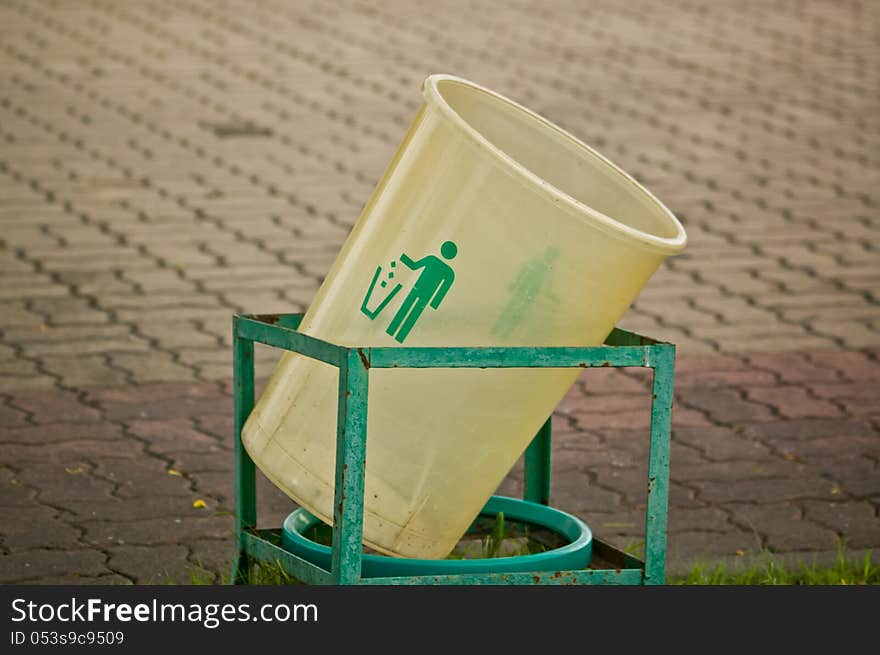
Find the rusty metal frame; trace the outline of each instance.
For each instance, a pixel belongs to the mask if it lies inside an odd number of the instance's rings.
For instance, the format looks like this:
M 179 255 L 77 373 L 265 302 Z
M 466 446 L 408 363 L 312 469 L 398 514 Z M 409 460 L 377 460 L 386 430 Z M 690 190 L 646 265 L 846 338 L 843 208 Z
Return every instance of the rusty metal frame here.
M 391 585 L 424 584 L 663 584 L 665 577 L 666 537 L 669 478 L 669 458 L 675 346 L 620 329 L 613 330 L 601 347 L 343 347 L 297 332 L 303 314 L 237 315 L 233 317 L 234 429 L 236 542 L 231 584 L 250 583 L 254 562 L 272 562 L 307 584 L 372 584 Z M 581 368 L 635 366 L 653 369 L 644 561 L 623 552 L 594 536 L 594 561 L 589 569 L 553 572 L 472 574 L 370 578 L 361 576 L 364 478 L 370 369 L 400 367 L 423 368 Z M 339 392 L 332 560 L 329 571 L 282 549 L 279 529 L 257 529 L 255 466 L 243 446 L 240 433 L 254 405 L 254 342 L 285 349 L 336 366 L 339 370 Z M 551 468 L 551 424 L 549 418 L 525 452 L 525 499 L 544 504 L 549 504 Z

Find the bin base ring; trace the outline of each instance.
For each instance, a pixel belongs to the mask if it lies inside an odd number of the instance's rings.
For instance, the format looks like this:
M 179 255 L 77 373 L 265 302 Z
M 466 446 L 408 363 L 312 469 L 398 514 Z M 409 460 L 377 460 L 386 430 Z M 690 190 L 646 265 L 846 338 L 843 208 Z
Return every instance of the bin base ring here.
M 383 577 L 462 574 L 473 573 L 497 573 L 578 570 L 588 567 L 592 554 L 592 532 L 585 522 L 574 516 L 554 508 L 520 499 L 493 495 L 480 513 L 480 517 L 493 518 L 500 512 L 504 513 L 505 520 L 524 523 L 550 531 L 567 540 L 565 545 L 543 552 L 503 557 L 472 559 L 427 559 L 399 558 L 380 555 L 364 554 L 362 560 L 362 577 Z M 291 513 L 284 522 L 282 529 L 282 544 L 284 549 L 326 570 L 330 570 L 332 552 L 330 547 L 320 544 L 305 536 L 309 530 L 324 524 L 305 509 L 300 508 Z

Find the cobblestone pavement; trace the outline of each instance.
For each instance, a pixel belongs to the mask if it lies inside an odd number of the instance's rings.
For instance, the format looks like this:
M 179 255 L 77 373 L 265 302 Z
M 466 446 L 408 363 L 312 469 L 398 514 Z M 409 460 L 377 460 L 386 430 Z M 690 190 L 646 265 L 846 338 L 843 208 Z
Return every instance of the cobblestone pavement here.
M 880 546 L 878 352 L 880 341 L 878 238 L 880 231 L 880 6 L 870 2 L 525 2 L 376 2 L 0 0 L 0 580 L 155 581 L 157 575 L 178 579 L 198 560 L 215 571 L 229 557 L 230 317 L 235 312 L 300 311 L 306 307 L 420 104 L 419 84 L 429 72 L 458 73 L 515 98 L 581 137 L 640 179 L 682 218 L 691 242 L 657 273 L 621 325 L 671 341 L 679 348 L 671 526 L 672 559 L 768 549 L 796 553 L 829 551 L 841 535 L 856 549 Z M 588 514 L 595 530 L 624 544 L 638 539 L 645 391 L 635 371 L 577 385 L 560 409 L 555 505 Z M 281 494 L 264 488 L 269 519 L 290 509 Z M 258 350 L 259 371 L 265 376 L 278 353 Z

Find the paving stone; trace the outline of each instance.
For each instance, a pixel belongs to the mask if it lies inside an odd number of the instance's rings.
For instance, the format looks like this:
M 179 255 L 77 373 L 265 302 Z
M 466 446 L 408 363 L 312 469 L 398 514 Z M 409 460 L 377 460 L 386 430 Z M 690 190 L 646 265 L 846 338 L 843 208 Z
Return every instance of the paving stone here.
M 108 548 L 109 557 L 108 568 L 137 584 L 186 584 L 190 578 L 188 570 L 191 566 L 187 560 L 188 550 L 184 545 L 156 545 L 151 547 L 137 546 L 120 546 Z
M 772 406 L 784 416 L 791 418 L 814 417 L 831 417 L 842 416 L 843 412 L 834 404 L 812 396 L 804 388 L 793 386 L 777 386 L 772 388 L 750 389 L 746 390 L 746 397 L 751 400 Z
M 594 368 L 583 371 L 579 378 L 579 385 L 588 392 L 598 394 L 608 393 L 623 394 L 640 394 L 648 391 L 648 387 L 641 381 L 628 375 L 629 369 L 600 368 Z
M 230 473 L 232 470 L 233 460 L 229 451 L 225 449 L 215 449 L 210 452 L 178 452 L 173 454 L 172 468 L 187 474 L 197 472 L 225 472 Z
M 0 538 L 4 547 L 12 551 L 35 548 L 75 548 L 82 547 L 77 529 L 58 517 L 59 511 L 46 507 L 33 507 L 25 511 L 18 507 L 0 508 Z
M 8 360 L 0 361 L 0 375 L 12 377 L 20 377 L 27 378 L 34 377 L 39 375 L 39 371 L 35 362 L 18 357 L 14 357 Z M 25 386 L 28 383 L 24 382 Z
M 586 514 L 583 518 L 594 532 L 594 535 L 606 541 L 621 544 L 621 548 L 632 552 L 637 550 L 641 554 L 644 541 L 645 527 L 645 521 L 644 512 L 633 510 L 634 511 L 604 512 L 599 511 Z
M 135 501 L 142 498 L 166 495 L 189 497 L 193 495 L 189 481 L 184 477 L 167 473 L 170 467 L 166 462 L 150 457 L 144 457 L 137 459 L 103 458 L 94 458 L 96 465 L 95 474 L 116 484 L 114 495 L 119 498 L 131 499 Z
M 72 574 L 53 577 L 42 577 L 36 580 L 28 581 L 29 584 L 65 586 L 73 585 L 77 586 L 102 585 L 128 585 L 132 584 L 130 580 L 118 574 L 92 575 L 84 575 Z
M 194 489 L 197 494 L 206 495 L 220 500 L 225 506 L 229 506 L 234 500 L 234 478 L 225 471 L 203 471 L 201 472 L 193 472 L 188 475 L 194 480 Z
M 673 440 L 680 441 L 693 447 L 705 454 L 708 459 L 720 461 L 736 460 L 765 461 L 772 456 L 769 448 L 762 443 L 742 437 L 734 429 L 723 427 L 704 427 L 692 428 L 680 426 L 676 426 L 673 432 Z
M 204 434 L 196 430 L 192 425 L 192 421 L 184 418 L 146 421 L 142 420 L 130 421 L 128 427 L 130 433 L 148 442 L 150 452 L 164 454 L 185 452 L 196 453 L 213 453 L 221 450 L 215 438 Z
M 115 498 L 104 500 L 87 500 L 59 499 L 53 502 L 53 506 L 59 507 L 69 513 L 69 522 L 79 525 L 83 520 L 128 521 L 135 519 L 190 518 L 203 518 L 211 513 L 203 508 L 197 508 L 192 505 L 196 499 L 196 493 L 188 497 L 182 496 L 154 495 L 133 501 L 129 499 Z
M 94 396 L 104 409 L 106 417 L 111 420 L 137 420 L 158 418 L 167 419 L 186 417 L 213 416 L 232 412 L 232 399 L 219 393 L 214 385 L 197 385 L 176 383 L 165 385 L 135 386 L 102 397 Z M 167 388 L 167 394 L 155 391 L 162 387 Z
M 632 466 L 636 463 L 632 454 L 624 450 L 608 447 L 590 449 L 586 452 L 582 450 L 560 449 L 553 455 L 554 469 L 561 472 L 587 467 L 604 466 L 610 465 L 620 467 Z
M 105 354 L 93 354 L 89 355 L 55 355 L 44 360 L 44 368 L 61 379 L 62 383 L 68 387 L 109 386 L 119 385 L 128 383 L 128 375 L 124 372 L 111 366 Z
M 37 358 L 51 358 L 57 355 L 65 355 L 72 351 L 76 351 L 84 355 L 96 353 L 113 353 L 146 352 L 153 348 L 147 340 L 131 335 L 129 335 L 122 339 L 114 340 L 98 340 L 78 342 L 32 343 L 27 344 L 23 350 L 26 356 Z
M 93 422 L 89 423 L 53 423 L 46 425 L 29 425 L 22 427 L 5 429 L 0 435 L 0 442 L 7 444 L 14 443 L 32 445 L 46 444 L 67 441 L 92 440 L 118 440 L 122 435 L 122 426 L 113 424 Z M 65 402 L 62 396 L 61 405 Z
M 870 503 L 862 502 L 828 502 L 808 501 L 803 504 L 805 511 L 805 516 L 817 524 L 832 530 L 845 539 L 847 548 L 872 548 L 877 541 L 880 530 L 880 522 L 875 509 Z
M 833 482 L 813 476 L 796 479 L 784 478 L 775 478 L 719 481 L 698 481 L 691 483 L 699 489 L 699 499 L 704 502 L 717 503 L 727 503 L 744 501 L 764 504 L 792 500 L 821 499 L 830 499 L 839 494 L 839 487 Z
M 47 390 L 57 387 L 57 382 L 54 378 L 47 375 L 24 376 L 16 375 L 8 375 L 0 374 L 0 388 L 12 389 L 21 388 L 26 388 L 29 390 Z
M 743 399 L 738 391 L 731 389 L 692 389 L 683 397 L 688 405 L 708 413 L 711 418 L 717 421 L 728 424 L 739 424 L 774 420 L 774 413 L 764 404 Z
M 116 440 L 74 440 L 53 443 L 49 452 L 44 444 L 9 444 L 3 446 L 3 453 L 0 457 L 0 462 L 10 463 L 25 469 L 32 462 L 40 462 L 48 460 L 62 462 L 76 462 L 85 458 L 105 457 L 118 458 L 138 458 L 144 456 L 143 445 L 134 440 L 128 439 Z
M 262 527 L 276 527 L 282 524 L 288 515 L 298 507 L 296 503 L 268 480 L 265 476 L 259 475 L 257 479 L 258 514 L 258 524 Z M 522 496 L 521 489 L 518 496 Z
M 42 393 L 23 393 L 15 394 L 14 399 L 15 406 L 28 412 L 37 417 L 41 424 L 59 422 L 94 421 L 100 417 L 100 413 L 96 409 L 85 404 L 74 392 L 58 391 L 49 395 Z
M 858 348 L 876 345 L 878 332 L 865 323 L 857 321 L 840 321 L 833 319 L 817 320 L 811 322 L 811 327 L 818 333 L 831 336 L 845 343 L 851 347 Z
M 26 412 L 4 404 L 5 405 L 0 405 L 0 426 L 4 426 L 4 430 L 7 428 L 12 428 L 20 426 L 28 426 L 27 414 Z
M 213 399 L 223 395 L 218 386 L 209 384 L 176 381 L 168 382 L 150 383 L 88 390 L 86 396 L 89 401 L 98 403 L 107 408 L 112 408 L 114 404 L 125 405 L 133 405 L 162 402 L 173 400 L 182 396 L 195 399 Z
M 745 482 L 749 480 L 757 480 L 783 478 L 807 477 L 810 471 L 808 467 L 795 461 L 766 459 L 759 461 L 738 460 L 719 462 L 688 464 L 672 461 L 671 470 L 675 480 L 687 483 L 710 480 L 719 484 L 726 481 L 735 482 Z
M 783 452 L 785 456 L 804 461 L 821 462 L 838 457 L 843 453 L 850 457 L 878 457 L 880 453 L 880 441 L 877 437 L 853 436 L 836 436 L 806 440 L 775 440 L 773 444 L 775 448 Z
M 680 390 L 692 388 L 711 388 L 726 387 L 751 388 L 776 385 L 776 377 L 770 372 L 751 369 L 743 371 L 695 371 L 690 373 L 676 374 L 675 383 L 676 388 Z
M 90 500 L 100 501 L 110 499 L 114 484 L 95 477 L 90 471 L 90 467 L 86 462 L 73 460 L 61 462 L 47 461 L 39 463 L 33 462 L 26 468 L 22 469 L 16 476 L 23 483 L 39 490 L 38 498 L 42 502 L 51 504 L 63 499 Z
M 745 530 L 732 529 L 725 532 L 720 532 L 705 530 L 696 530 L 673 532 L 668 536 L 668 545 L 667 566 L 670 570 L 678 567 L 681 562 L 685 562 L 685 570 L 691 570 L 695 562 L 711 566 L 719 556 L 744 556 L 750 553 L 758 553 L 761 549 L 761 544 L 752 533 Z
M 231 515 L 225 516 L 209 516 L 184 520 L 180 518 L 166 517 L 150 519 L 123 521 L 84 521 L 79 524 L 86 530 L 85 540 L 101 548 L 118 545 L 144 545 L 183 544 L 196 539 L 209 538 L 227 538 L 233 536 L 233 521 Z
M 854 437 L 865 436 L 870 437 L 875 434 L 874 429 L 868 421 L 856 419 L 807 418 L 809 419 L 797 419 L 767 423 L 756 423 L 741 426 L 741 433 L 746 437 L 759 440 L 765 443 L 772 443 L 776 440 L 786 440 L 795 439 L 804 440 L 829 438 L 833 436 L 840 437 Z
M 0 507 L 91 503 L 102 512 L 131 521 L 204 520 L 186 495 L 144 496 L 152 477 L 159 490 L 180 489 L 187 479 L 167 480 L 166 466 L 192 467 L 193 481 L 228 497 L 229 475 L 223 457 L 231 457 L 230 320 L 235 308 L 272 304 L 292 312 L 307 308 L 420 104 L 419 83 L 440 57 L 466 75 L 529 105 L 595 146 L 646 184 L 684 219 L 691 243 L 682 255 L 665 261 L 620 324 L 678 345 L 672 462 L 671 506 L 709 515 L 741 492 L 760 506 L 793 495 L 817 503 L 877 498 L 876 482 L 880 319 L 876 285 L 877 201 L 877 70 L 859 64 L 877 47 L 862 11 L 848 4 L 762 5 L 668 3 L 660 21 L 644 21 L 651 8 L 609 2 L 560 10 L 479 2 L 459 12 L 409 3 L 336 4 L 311 9 L 305 30 L 300 8 L 284 4 L 176 6 L 173 22 L 145 10 L 76 2 L 61 8 L 20 2 L 0 6 L 0 23 L 17 36 L 0 55 L 11 76 L 0 110 L 6 160 L 0 170 L 0 395 L 0 442 L 4 462 Z M 587 371 L 556 412 L 559 471 L 553 490 L 575 507 L 602 506 L 610 520 L 631 514 L 619 505 L 639 490 L 646 449 L 648 370 Z M 675 532 L 684 548 L 725 554 L 751 548 L 741 528 Z M 827 536 L 824 528 L 809 528 L 799 543 L 799 521 L 783 517 L 767 542 L 802 553 Z M 136 503 L 113 498 L 92 469 L 95 461 L 131 477 Z M 739 480 L 753 463 L 782 475 L 806 465 L 802 479 Z M 653 90 L 643 99 L 615 91 L 620 79 Z M 278 490 L 266 499 L 274 520 L 290 508 Z M 249 135 L 235 133 L 237 115 L 265 130 Z M 82 580 L 129 580 L 103 567 Z M 237 61 L 215 55 L 221 39 L 234 43 Z M 278 354 L 260 349 L 261 374 L 270 372 Z M 31 409 L 17 405 L 22 392 L 46 395 Z M 830 25 L 848 38 L 834 45 L 817 25 Z M 276 39 L 279 24 L 294 36 L 295 50 Z M 44 571 L 43 580 L 71 580 L 74 573 Z M 624 470 L 613 491 L 596 482 Z M 59 62 L 71 62 L 88 74 L 73 77 Z M 563 56 L 585 46 L 591 55 L 584 60 Z M 619 528 L 613 538 L 630 539 L 637 532 Z M 84 410 L 70 399 L 89 391 Z M 399 70 L 389 77 L 381 68 L 390 60 Z M 206 538 L 211 547 L 229 540 L 226 535 Z M 160 457 L 141 456 L 146 441 Z M 173 67 L 154 57 L 158 46 Z M 260 71 L 240 62 L 262 61 Z M 504 483 L 519 493 L 515 476 Z M 796 70 L 778 62 L 801 61 Z
M 232 539 L 219 540 L 215 539 L 201 539 L 189 543 L 188 545 L 192 552 L 189 558 L 194 575 L 214 573 L 214 583 L 224 583 L 228 581 L 232 565 L 234 546 Z
M 220 442 L 228 447 L 232 447 L 233 432 L 234 430 L 232 412 L 229 412 L 222 415 L 205 415 L 196 417 L 195 422 L 199 430 L 215 437 L 220 440 Z
M 565 483 L 555 483 L 552 490 L 552 495 L 554 506 L 577 515 L 587 515 L 593 512 L 606 512 L 619 509 L 622 497 L 619 492 L 602 488 L 591 482 L 584 473 L 569 472 L 565 477 Z
M 837 535 L 831 530 L 822 527 L 804 517 L 800 509 L 793 505 L 784 504 L 761 506 L 742 504 L 730 505 L 734 522 L 748 526 L 763 537 L 765 547 L 774 552 L 797 550 L 817 551 L 832 550 L 837 547 Z
M 833 337 L 816 334 L 798 334 L 791 328 L 786 328 L 756 342 L 755 335 L 737 334 L 734 330 L 717 343 L 722 352 L 737 352 L 748 351 L 777 352 L 784 349 L 795 350 L 802 350 L 819 349 L 833 347 L 835 342 Z
M 748 355 L 748 361 L 755 366 L 772 371 L 782 382 L 793 383 L 820 381 L 830 382 L 840 379 L 840 374 L 836 367 L 819 364 L 811 360 L 802 353 L 794 352 L 790 353 L 756 353 Z
M 114 365 L 128 372 L 136 383 L 142 383 L 169 380 L 174 381 L 191 379 L 193 375 L 192 369 L 174 361 L 170 356 L 164 353 L 148 352 L 146 353 L 114 353 L 109 356 Z
M 809 359 L 820 366 L 833 367 L 842 372 L 845 379 L 856 381 L 880 380 L 880 362 L 875 358 L 871 358 L 869 353 L 854 351 L 820 351 L 808 353 Z
M 874 496 L 880 494 L 880 474 L 875 470 L 851 472 L 842 475 L 839 474 L 835 476 L 840 482 L 840 486 L 841 490 L 859 498 L 865 498 Z
M 59 550 L 36 549 L 0 556 L 0 582 L 7 584 L 34 581 L 67 574 L 83 576 L 92 576 L 111 575 L 105 565 L 105 554 L 95 549 Z
M 34 507 L 38 505 L 37 496 L 38 490 L 20 480 L 16 472 L 12 470 L 5 465 L 0 465 L 0 489 L 2 489 L 2 493 L 0 493 L 0 506 L 9 507 Z

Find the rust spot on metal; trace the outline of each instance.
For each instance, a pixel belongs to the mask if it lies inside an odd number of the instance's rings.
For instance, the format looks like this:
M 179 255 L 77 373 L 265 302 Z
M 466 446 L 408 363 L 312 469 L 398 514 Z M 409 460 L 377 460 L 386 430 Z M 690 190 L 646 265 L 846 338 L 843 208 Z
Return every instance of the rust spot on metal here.
M 279 323 L 281 317 L 277 314 L 260 314 L 258 315 L 253 315 L 254 320 L 265 323 L 270 324 L 275 324 Z
M 534 577 L 533 575 L 533 580 L 536 584 L 540 582 L 540 576 L 536 575 Z
M 341 516 L 343 512 L 344 502 L 340 502 L 338 505 L 338 514 Z
M 656 485 L 656 478 L 654 477 L 649 477 L 648 484 L 648 492 L 649 494 L 653 492 Z
M 365 369 L 369 370 L 371 366 L 369 361 L 362 349 L 358 348 L 357 351 L 360 358 Z
M 600 366 L 603 367 L 609 367 L 611 366 L 611 362 L 609 361 L 603 361 Z

